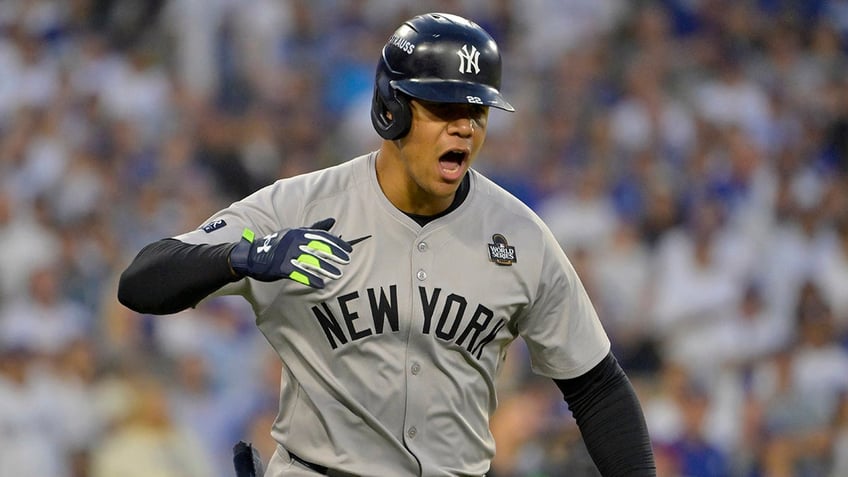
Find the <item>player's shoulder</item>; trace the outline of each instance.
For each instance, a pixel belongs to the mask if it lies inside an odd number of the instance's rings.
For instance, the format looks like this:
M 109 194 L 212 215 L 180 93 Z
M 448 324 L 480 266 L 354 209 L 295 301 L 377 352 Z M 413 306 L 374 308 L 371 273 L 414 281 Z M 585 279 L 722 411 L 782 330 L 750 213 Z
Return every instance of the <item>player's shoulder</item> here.
M 292 187 L 299 187 L 319 193 L 327 191 L 339 191 L 338 187 L 344 185 L 361 181 L 366 178 L 367 164 L 368 155 L 363 155 L 347 160 L 347 161 L 284 178 L 278 179 L 272 186 L 281 188 Z
M 367 183 L 367 165 L 368 155 L 362 155 L 337 164 L 292 176 L 281 178 L 264 188 L 261 193 L 275 198 L 284 197 L 290 201 L 294 199 L 301 202 L 329 198 L 348 192 L 356 188 L 357 184 Z
M 482 203 L 493 212 L 509 216 L 510 220 L 531 222 L 542 228 L 546 227 L 541 219 L 536 212 L 525 203 L 494 181 L 478 171 L 472 170 L 472 179 L 475 190 L 475 194 L 479 195 Z
M 467 221 L 466 228 L 475 231 L 484 238 L 490 237 L 494 240 L 496 235 L 519 251 L 534 251 L 530 253 L 517 252 L 524 257 L 520 269 L 529 270 L 531 274 L 555 263 L 561 265 L 561 269 L 566 269 L 564 253 L 549 228 L 532 208 L 494 181 L 478 171 L 474 171 L 472 177 L 472 194 L 470 207 L 462 216 Z

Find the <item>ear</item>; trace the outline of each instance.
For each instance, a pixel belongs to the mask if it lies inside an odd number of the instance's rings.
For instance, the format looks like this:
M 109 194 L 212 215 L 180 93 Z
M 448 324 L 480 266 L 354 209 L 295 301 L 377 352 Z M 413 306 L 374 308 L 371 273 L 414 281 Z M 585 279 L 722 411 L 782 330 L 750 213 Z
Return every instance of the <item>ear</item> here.
M 407 134 L 411 125 L 412 117 L 408 99 L 404 95 L 393 88 L 390 83 L 390 78 L 383 67 L 378 67 L 375 84 L 371 115 L 373 125 L 378 134 L 385 139 L 392 140 L 400 138 Z

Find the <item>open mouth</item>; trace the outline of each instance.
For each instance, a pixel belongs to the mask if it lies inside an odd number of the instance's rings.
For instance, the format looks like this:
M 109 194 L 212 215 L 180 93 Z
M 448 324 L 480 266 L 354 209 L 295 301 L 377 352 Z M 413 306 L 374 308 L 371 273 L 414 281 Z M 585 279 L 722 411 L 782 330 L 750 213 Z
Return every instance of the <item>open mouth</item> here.
M 439 159 L 440 166 L 443 172 L 449 174 L 460 172 L 464 163 L 468 156 L 468 152 L 464 150 L 455 149 L 457 150 L 451 150 L 443 154 Z

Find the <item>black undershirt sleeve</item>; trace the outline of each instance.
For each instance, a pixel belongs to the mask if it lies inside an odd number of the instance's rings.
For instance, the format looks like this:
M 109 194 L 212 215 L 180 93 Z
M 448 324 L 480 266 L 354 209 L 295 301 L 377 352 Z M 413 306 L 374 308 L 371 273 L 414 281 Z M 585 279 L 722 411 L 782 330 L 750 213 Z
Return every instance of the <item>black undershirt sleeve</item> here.
M 231 270 L 228 259 L 231 250 L 236 244 L 228 243 L 216 245 L 196 244 L 188 244 L 175 239 L 163 239 L 145 246 L 137 255 L 125 271 L 120 276 L 117 295 L 120 302 L 127 307 L 137 312 L 161 315 L 175 313 L 194 306 L 211 293 L 228 283 L 239 279 Z
M 633 476 L 656 476 L 656 468 L 650 439 L 641 406 L 632 385 L 611 351 L 599 364 L 583 375 L 573 379 L 554 380 L 562 392 L 577 423 L 588 451 L 599 471 L 604 477 Z

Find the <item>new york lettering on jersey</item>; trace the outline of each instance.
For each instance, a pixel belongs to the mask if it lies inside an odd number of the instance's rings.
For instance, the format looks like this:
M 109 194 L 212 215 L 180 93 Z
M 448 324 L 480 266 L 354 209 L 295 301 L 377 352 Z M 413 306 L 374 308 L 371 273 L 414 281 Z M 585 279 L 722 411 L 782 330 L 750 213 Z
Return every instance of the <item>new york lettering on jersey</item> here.
M 370 336 L 399 332 L 399 315 L 396 284 L 385 287 L 366 289 L 364 293 L 354 292 L 341 295 L 334 300 L 325 301 L 311 308 L 312 313 L 321 327 L 332 350 Z M 452 342 L 468 351 L 479 360 L 484 346 L 492 342 L 508 320 L 503 318 L 495 320 L 495 311 L 481 303 L 470 306 L 467 298 L 456 293 L 445 292 L 442 288 L 429 289 L 418 286 L 420 311 L 423 317 L 422 326 L 418 331 L 423 335 L 431 335 L 443 341 Z

